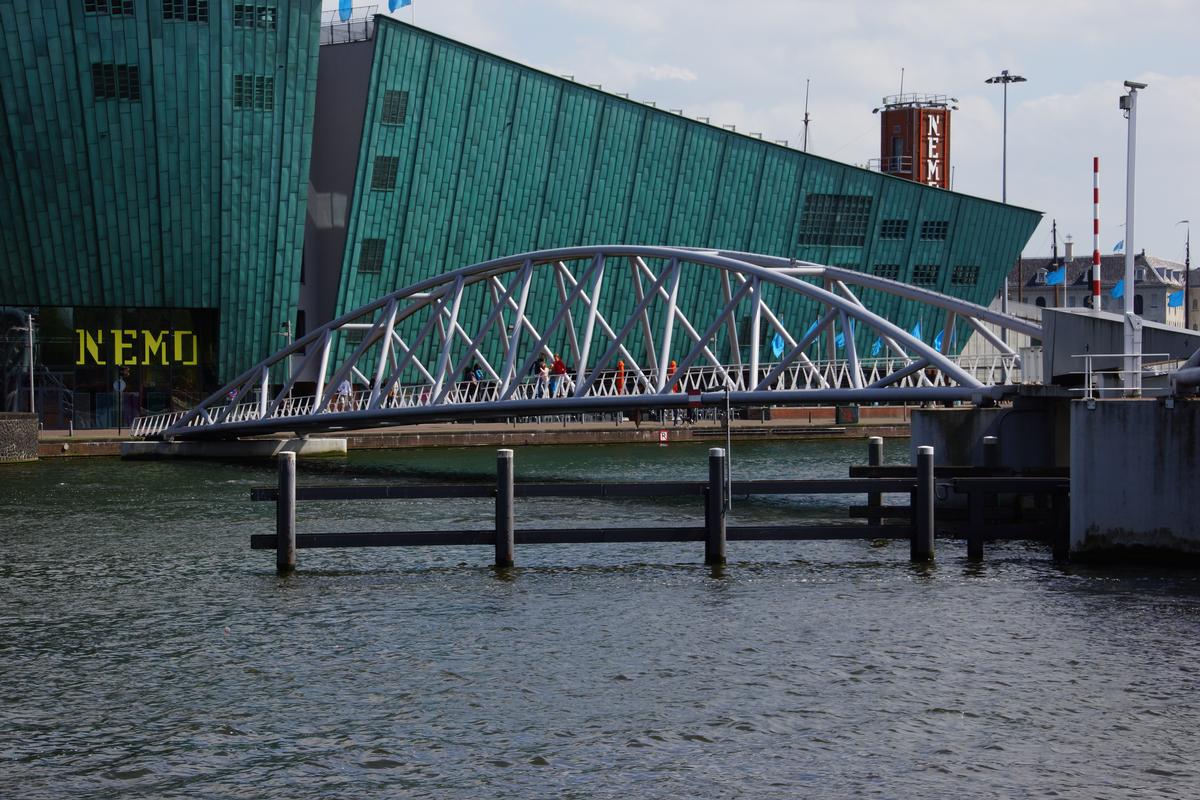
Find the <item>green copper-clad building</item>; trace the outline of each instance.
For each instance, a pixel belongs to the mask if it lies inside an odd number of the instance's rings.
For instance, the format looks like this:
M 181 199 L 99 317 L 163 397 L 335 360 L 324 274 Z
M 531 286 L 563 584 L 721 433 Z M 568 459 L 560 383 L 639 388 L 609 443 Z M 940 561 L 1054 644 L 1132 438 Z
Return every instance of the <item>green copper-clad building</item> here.
M 542 72 L 391 19 L 379 18 L 372 41 L 323 49 L 314 150 L 313 190 L 306 250 L 308 265 L 321 264 L 322 282 L 301 295 L 310 319 L 327 319 L 429 275 L 503 255 L 559 246 L 614 243 L 714 247 L 764 253 L 869 271 L 988 305 L 1041 215 L 821 158 Z M 917 304 L 895 301 L 890 308 L 875 308 L 908 330 L 920 321 L 928 340 L 936 336 L 942 320 L 919 320 Z M 809 319 L 812 310 L 783 307 L 790 319 Z M 355 120 L 333 131 L 322 127 L 331 119 Z M 681 288 L 683 299 L 706 290 L 698 286 Z M 539 297 L 549 316 L 557 300 Z
M 3 409 L 22 409 L 25 315 L 34 315 L 39 406 L 47 425 L 114 425 L 140 413 L 187 405 L 296 336 L 388 291 L 483 259 L 543 248 L 602 243 L 705 246 L 754 251 L 869 271 L 987 304 L 1036 225 L 1039 214 L 816 157 L 539 71 L 386 17 L 322 18 L 318 0 L 219 2 L 215 0 L 20 0 L 0 4 L 0 215 L 0 366 Z M 916 308 L 899 301 L 879 311 L 907 329 L 919 321 Z M 784 308 L 790 320 L 805 319 L 809 309 Z M 681 298 L 707 291 L 700 285 L 681 288 Z
M 0 328 L 22 315 L 13 308 L 37 307 L 39 383 L 58 390 L 41 404 L 49 425 L 70 413 L 79 424 L 116 424 L 115 405 L 126 405 L 124 416 L 198 395 L 224 375 L 267 354 L 283 342 L 276 334 L 297 303 L 318 53 L 320 0 L 245 2 L 192 0 L 21 0 L 0 3 L 0 174 L 0 306 L 10 309 Z M 6 365 L 5 394 L 13 392 L 12 364 Z

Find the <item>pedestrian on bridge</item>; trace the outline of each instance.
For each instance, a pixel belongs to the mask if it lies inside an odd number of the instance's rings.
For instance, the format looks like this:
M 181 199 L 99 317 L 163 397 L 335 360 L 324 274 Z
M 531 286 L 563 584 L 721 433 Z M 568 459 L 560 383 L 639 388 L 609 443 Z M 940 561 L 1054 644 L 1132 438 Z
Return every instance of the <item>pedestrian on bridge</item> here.
M 550 392 L 552 397 L 558 397 L 560 389 L 563 385 L 567 372 L 567 368 L 560 355 L 556 353 L 552 364 L 550 368 L 551 377 L 550 382 Z
M 541 398 L 548 393 L 549 375 L 549 368 L 546 363 L 544 357 L 539 357 L 535 366 L 536 382 L 535 398 Z
M 615 384 L 616 394 L 623 394 L 625 386 L 625 362 L 622 360 L 618 360 L 617 365 Z

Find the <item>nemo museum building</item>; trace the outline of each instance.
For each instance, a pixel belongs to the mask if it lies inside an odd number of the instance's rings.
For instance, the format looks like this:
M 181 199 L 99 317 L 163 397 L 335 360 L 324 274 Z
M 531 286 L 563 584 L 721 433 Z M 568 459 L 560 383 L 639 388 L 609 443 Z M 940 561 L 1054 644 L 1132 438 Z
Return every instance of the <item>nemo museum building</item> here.
M 188 406 L 300 334 L 389 291 L 474 262 L 543 248 L 613 243 L 715 247 L 763 253 L 868 271 L 987 305 L 1041 218 L 1039 213 L 947 191 L 950 122 L 945 102 L 913 94 L 891 99 L 882 115 L 880 170 L 853 167 L 549 74 L 361 8 L 347 23 L 321 11 L 320 0 L 9 0 L 0 5 L 0 411 L 28 411 L 31 359 L 36 409 L 47 427 L 116 427 L 141 414 Z M 919 319 L 917 306 L 898 300 L 880 313 L 909 330 Z

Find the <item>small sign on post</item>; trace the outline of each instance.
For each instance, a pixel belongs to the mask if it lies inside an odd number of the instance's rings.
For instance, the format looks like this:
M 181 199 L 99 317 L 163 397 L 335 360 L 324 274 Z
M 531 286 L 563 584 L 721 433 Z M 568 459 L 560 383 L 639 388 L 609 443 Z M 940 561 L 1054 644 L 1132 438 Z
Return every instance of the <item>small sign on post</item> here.
M 658 435 L 660 445 L 667 445 L 669 442 L 669 432 L 666 430 L 659 430 Z

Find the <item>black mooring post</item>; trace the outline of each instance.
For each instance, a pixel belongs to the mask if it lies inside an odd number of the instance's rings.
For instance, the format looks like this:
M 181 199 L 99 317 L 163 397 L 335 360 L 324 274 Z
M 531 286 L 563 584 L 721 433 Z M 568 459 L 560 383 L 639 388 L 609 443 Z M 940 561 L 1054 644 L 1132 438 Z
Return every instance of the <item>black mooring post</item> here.
M 495 511 L 496 524 L 495 529 L 495 567 L 512 567 L 514 563 L 514 472 L 513 449 L 499 449 L 497 453 L 497 481 Z
M 871 436 L 868 441 L 868 465 L 872 467 L 878 467 L 882 465 L 883 459 L 883 438 L 879 436 Z M 867 496 L 867 504 L 870 509 L 879 509 L 882 505 L 882 492 L 869 492 Z M 881 514 L 873 513 L 868 518 L 868 526 L 878 526 L 882 524 Z
M 930 446 L 920 446 L 917 452 L 917 469 L 915 499 L 915 524 L 911 541 L 910 556 L 912 561 L 931 561 L 934 557 L 934 511 L 935 493 L 934 470 L 934 448 Z
M 295 517 L 296 495 L 296 453 L 291 451 L 286 451 L 279 454 L 278 463 L 278 491 L 276 505 L 277 558 L 276 565 L 278 574 L 287 574 L 296 568 L 296 521 Z
M 968 517 L 969 525 L 967 534 L 968 544 L 968 560 L 982 560 L 984 547 L 984 510 L 985 498 L 991 494 L 980 490 L 973 490 L 968 493 Z
M 711 448 L 709 452 L 709 481 L 706 497 L 706 528 L 705 561 L 706 565 L 723 565 L 726 560 L 726 524 L 725 485 L 725 450 L 721 448 Z
M 983 466 L 990 469 L 997 469 L 1001 466 L 999 442 L 998 437 L 994 436 L 985 436 L 982 440 Z

